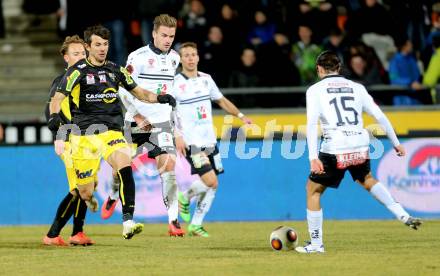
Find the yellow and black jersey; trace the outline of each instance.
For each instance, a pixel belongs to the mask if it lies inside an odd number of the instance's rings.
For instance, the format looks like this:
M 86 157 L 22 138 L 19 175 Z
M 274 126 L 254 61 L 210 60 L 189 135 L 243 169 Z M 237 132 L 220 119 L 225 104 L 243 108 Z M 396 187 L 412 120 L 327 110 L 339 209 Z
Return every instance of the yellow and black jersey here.
M 69 68 L 58 86 L 57 91 L 69 96 L 70 100 L 73 125 L 74 123 L 81 129 L 81 133 L 84 134 L 89 126 L 96 124 L 105 125 L 110 130 L 122 130 L 123 122 L 122 110 L 118 94 L 118 89 L 121 84 L 127 90 L 133 90 L 137 85 L 124 67 L 119 66 L 112 62 L 106 61 L 104 65 L 100 66 L 92 65 L 86 58 L 79 61 L 74 65 Z
M 62 101 L 61 105 L 61 109 L 59 113 L 63 122 L 63 124 L 70 124 L 72 119 L 69 100 L 69 97 L 67 97 Z M 49 99 L 46 105 L 45 109 L 45 113 L 46 121 L 48 121 L 50 117 L 49 105 L 52 97 L 53 97 L 64 75 L 64 73 L 55 78 L 52 83 L 49 92 Z M 52 132 L 54 139 L 56 135 L 56 132 Z

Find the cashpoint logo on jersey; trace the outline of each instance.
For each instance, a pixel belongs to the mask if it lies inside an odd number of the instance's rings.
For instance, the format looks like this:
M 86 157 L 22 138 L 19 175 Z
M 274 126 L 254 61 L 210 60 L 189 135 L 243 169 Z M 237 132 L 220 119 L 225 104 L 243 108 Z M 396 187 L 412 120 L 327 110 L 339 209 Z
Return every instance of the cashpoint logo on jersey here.
M 154 159 L 148 158 L 146 152 L 134 158 L 132 163 L 133 175 L 135 181 L 136 193 L 136 197 L 135 216 L 139 218 L 148 219 L 155 219 L 167 216 L 167 211 L 163 202 L 162 193 L 162 185 L 160 176 L 156 167 L 156 163 Z M 102 161 L 98 175 L 99 183 L 97 189 L 97 193 L 102 202 L 108 197 L 111 192 L 112 183 L 113 181 L 112 170 L 106 161 Z M 184 157 L 176 157 L 176 177 L 179 190 L 183 191 L 188 188 L 192 181 L 198 178 L 198 176 L 192 176 L 190 172 L 190 166 Z M 120 217 L 122 210 L 120 201 L 116 207 L 114 216 Z
M 408 154 L 403 158 L 398 158 L 393 150 L 388 151 L 378 166 L 378 177 L 381 182 L 387 185 L 390 191 L 397 201 L 409 209 L 421 212 L 434 213 L 440 213 L 440 174 L 440 139 L 411 139 L 403 144 Z

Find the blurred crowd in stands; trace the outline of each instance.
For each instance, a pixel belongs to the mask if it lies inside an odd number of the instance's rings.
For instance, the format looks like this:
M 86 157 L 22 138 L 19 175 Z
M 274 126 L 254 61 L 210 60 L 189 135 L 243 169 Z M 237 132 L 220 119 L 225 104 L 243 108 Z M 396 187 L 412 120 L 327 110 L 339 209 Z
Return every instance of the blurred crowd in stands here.
M 41 0 L 25 0 L 23 7 L 26 13 L 36 14 L 55 13 L 59 16 L 59 36 L 82 34 L 85 27 L 92 24 L 101 23 L 112 31 L 110 59 L 124 66 L 128 53 L 150 41 L 153 17 L 161 13 L 168 13 L 178 18 L 178 26 L 175 45 L 187 41 L 194 41 L 199 45 L 200 70 L 211 74 L 220 87 L 289 86 L 308 85 L 316 81 L 315 59 L 322 50 L 329 49 L 337 52 L 344 63 L 343 74 L 368 86 L 376 84 L 392 84 L 405 86 L 415 91 L 436 85 L 440 74 L 440 1 L 429 0 L 234 0 Z M 416 104 L 416 100 L 403 96 L 394 100 L 396 104 Z

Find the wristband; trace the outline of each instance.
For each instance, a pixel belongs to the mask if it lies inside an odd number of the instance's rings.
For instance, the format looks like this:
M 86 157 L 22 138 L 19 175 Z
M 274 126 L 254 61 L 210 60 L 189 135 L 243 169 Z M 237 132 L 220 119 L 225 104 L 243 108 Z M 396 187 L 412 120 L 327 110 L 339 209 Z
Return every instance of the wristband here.
M 244 114 L 240 112 L 240 113 L 237 114 L 237 117 L 241 119 L 242 118 L 245 116 Z

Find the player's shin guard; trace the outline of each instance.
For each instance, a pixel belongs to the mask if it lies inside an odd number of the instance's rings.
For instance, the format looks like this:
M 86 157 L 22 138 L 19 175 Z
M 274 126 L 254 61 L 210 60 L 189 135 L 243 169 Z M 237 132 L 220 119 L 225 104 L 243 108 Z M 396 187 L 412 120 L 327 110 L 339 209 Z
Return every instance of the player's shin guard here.
M 177 186 L 175 174 L 172 170 L 171 172 L 164 172 L 161 174 L 162 184 L 162 190 L 163 200 L 168 212 L 169 223 L 170 223 L 178 218 L 178 207 Z
M 210 188 L 204 194 L 200 194 L 197 202 L 197 206 L 192 219 L 191 224 L 196 225 L 202 225 L 204 217 L 205 217 L 209 210 L 215 197 L 216 191 L 216 189 Z
M 60 203 L 57 210 L 55 218 L 51 226 L 47 235 L 50 238 L 54 238 L 58 236 L 61 230 L 65 225 L 72 215 L 74 208 L 74 203 L 76 199 L 73 195 L 69 192 L 65 197 Z
M 131 166 L 127 166 L 119 170 L 118 173 L 120 180 L 120 187 L 119 192 L 120 198 L 122 205 L 123 221 L 132 220 L 134 212 L 135 206 L 135 185 Z
M 80 232 L 83 232 L 83 227 L 87 210 L 87 206 L 84 200 L 83 200 L 78 196 L 75 202 L 74 206 L 74 210 L 73 227 L 72 236 L 73 236 Z

